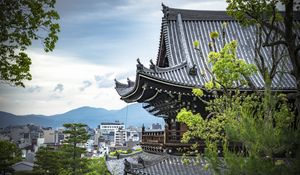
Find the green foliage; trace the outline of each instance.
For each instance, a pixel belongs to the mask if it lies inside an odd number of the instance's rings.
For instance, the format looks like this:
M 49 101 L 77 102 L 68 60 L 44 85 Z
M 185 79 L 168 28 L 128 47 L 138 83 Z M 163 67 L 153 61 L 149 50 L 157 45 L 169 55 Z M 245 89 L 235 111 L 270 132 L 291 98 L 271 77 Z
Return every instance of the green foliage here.
M 211 81 L 208 82 L 204 84 L 206 85 L 204 85 L 207 90 L 209 90 L 213 89 L 214 85 L 215 84 Z M 194 92 L 193 93 L 196 95 Z
M 199 138 L 203 140 L 220 140 L 224 138 L 223 130 L 224 128 L 224 124 L 226 121 L 226 119 L 224 115 L 220 115 L 217 117 L 203 119 L 200 115 L 201 114 L 194 114 L 190 111 L 187 111 L 184 107 L 177 115 L 177 119 L 179 122 L 183 122 L 189 127 L 188 131 L 184 133 L 182 140 L 183 143 L 187 143 L 193 138 Z
M 227 0 L 225 1 L 229 4 L 228 5 L 226 10 L 229 15 L 232 16 L 239 21 L 244 25 L 251 25 L 259 23 L 261 24 L 266 19 L 270 19 L 269 23 L 272 23 L 273 18 L 275 21 L 275 22 L 282 21 L 283 18 L 276 7 L 277 6 L 279 2 L 285 3 L 285 0 L 260 0 L 256 1 L 236 0 Z M 275 17 L 274 19 L 273 16 L 274 16 L 273 12 L 274 12 L 275 9 Z M 251 18 L 248 17 L 251 16 Z
M 199 97 L 202 97 L 204 94 L 202 89 L 198 88 L 193 88 L 192 93 L 193 91 L 193 94 Z
M 126 152 L 127 154 L 131 154 L 133 151 L 130 149 L 129 148 Z
M 299 129 L 297 130 L 291 125 L 295 120 L 295 116 L 291 110 L 284 95 L 273 96 L 270 98 L 265 94 L 255 94 L 239 94 L 231 97 L 230 105 L 228 105 L 228 98 L 224 96 L 214 100 L 219 104 L 223 104 L 222 108 L 218 104 L 211 108 L 215 113 L 214 117 L 207 119 L 203 119 L 199 114 L 195 114 L 183 108 L 177 116 L 178 121 L 186 123 L 189 129 L 184 135 L 182 141 L 186 143 L 194 138 L 205 140 L 206 146 L 205 155 L 207 162 L 207 167 L 219 175 L 222 170 L 226 174 L 299 174 L 298 164 L 299 160 L 299 149 L 295 149 L 299 143 L 300 138 Z M 238 143 L 243 145 L 236 151 L 228 148 L 228 143 L 233 144 Z M 221 147 L 223 150 L 223 160 L 218 157 Z M 272 103 L 263 103 L 266 99 L 274 101 Z M 283 159 L 275 158 L 279 155 L 286 157 Z M 265 107 L 264 104 L 272 104 L 272 106 Z M 297 158 L 291 158 L 293 154 Z M 210 103 L 211 106 L 216 103 Z
M 54 21 L 59 19 L 59 15 L 54 9 L 55 0 L 2 0 L 0 3 L 1 34 L 0 39 L 0 80 L 10 83 L 14 85 L 24 87 L 23 80 L 31 80 L 30 68 L 31 60 L 25 52 L 28 47 L 32 44 L 32 40 L 36 40 L 40 39 L 44 44 L 44 50 L 47 52 L 53 50 L 58 39 L 58 33 L 60 29 L 59 24 L 54 22 Z
M 105 159 L 103 158 L 96 158 L 92 159 L 89 159 L 88 162 L 88 166 L 89 172 L 85 174 L 87 175 L 110 175 L 110 174 L 107 168 L 105 163 Z
M 237 41 L 232 41 L 224 46 L 219 52 L 215 50 L 209 53 L 208 60 L 212 67 L 212 71 L 208 70 L 214 78 L 205 84 L 205 91 L 219 91 L 217 96 L 206 103 L 207 105 L 206 109 L 210 114 L 203 118 L 198 114 L 194 114 L 190 111 L 183 109 L 178 113 L 177 118 L 178 122 L 184 122 L 188 127 L 188 131 L 183 135 L 182 142 L 187 143 L 192 139 L 205 140 L 206 147 L 204 155 L 207 162 L 205 168 L 211 170 L 216 174 L 299 174 L 300 151 L 299 147 L 300 139 L 299 123 L 295 123 L 296 119 L 292 109 L 287 102 L 287 97 L 283 94 L 279 94 L 271 93 L 270 88 L 272 81 L 269 76 L 263 73 L 266 84 L 264 93 L 254 91 L 250 94 L 240 92 L 239 88 L 248 86 L 247 78 L 256 73 L 257 69 L 255 65 L 247 64 L 244 60 L 236 58 Z M 203 91 L 199 92 L 199 88 L 192 91 L 197 97 L 203 97 Z M 284 160 L 277 158 L 279 156 L 285 156 Z M 218 156 L 223 153 L 223 160 Z M 211 45 L 215 45 L 213 40 Z
M 219 33 L 215 31 L 210 33 L 210 37 L 211 39 L 215 39 L 219 37 Z
M 62 125 L 64 126 L 66 130 L 62 132 L 67 135 L 68 135 L 65 141 L 65 143 L 70 144 L 68 145 L 73 145 L 77 146 L 79 144 L 87 143 L 85 142 L 88 140 L 89 136 L 86 130 L 86 127 L 87 125 L 79 123 L 68 123 L 70 124 L 66 124 Z
M 87 151 L 83 148 L 78 146 L 85 144 L 89 137 L 88 132 L 87 134 L 86 127 L 87 125 L 79 123 L 71 123 L 69 124 L 65 124 L 63 125 L 66 129 L 63 133 L 68 135 L 66 138 L 65 143 L 61 149 L 63 153 L 63 157 L 65 157 L 65 159 L 63 159 L 63 163 L 66 167 L 63 169 L 67 169 L 71 171 L 73 175 L 82 174 L 87 170 L 87 163 L 86 165 L 87 159 L 80 157 Z
M 276 102 L 270 107 L 266 108 L 262 105 L 265 98 L 271 99 L 266 94 L 261 100 L 253 95 L 249 95 L 239 104 L 239 110 L 232 111 L 239 114 L 238 117 L 229 117 L 229 121 L 225 127 L 225 132 L 229 140 L 232 141 L 242 143 L 245 149 L 246 158 L 243 154 L 234 152 L 229 150 L 224 145 L 224 156 L 227 168 L 228 166 L 227 174 L 250 174 L 254 172 L 259 172 L 262 174 L 297 174 L 295 171 L 298 165 L 294 163 L 294 158 L 291 159 L 291 154 L 295 155 L 295 149 L 299 142 L 299 128 L 298 130 L 292 127 L 292 122 L 295 121 L 295 116 L 288 105 L 286 99 L 273 96 L 272 100 Z M 284 160 L 275 158 L 279 155 L 283 155 L 285 156 Z M 296 155 L 296 160 L 299 159 L 299 155 Z M 236 160 L 241 163 L 236 164 Z
M 18 172 L 14 172 L 13 175 L 41 175 L 41 173 L 32 171 L 16 171 Z
M 142 148 L 138 148 L 134 150 L 137 152 L 142 151 Z
M 187 158 L 186 154 L 183 154 L 183 156 L 181 158 L 182 163 L 185 165 L 186 165 L 190 164 L 190 160 Z
M 119 150 L 113 151 L 108 154 L 111 156 L 117 156 L 119 154 L 130 154 L 134 152 L 130 149 L 127 150 Z
M 62 170 L 62 165 L 63 167 L 61 156 L 62 158 L 62 152 L 61 154 L 60 150 L 55 150 L 47 147 L 43 148 L 44 147 L 40 148 L 36 155 L 36 160 L 34 168 L 34 172 L 47 175 L 55 175 L 59 174 Z
M 116 155 L 121 153 L 122 152 L 118 150 L 114 151 L 113 151 L 108 154 L 111 156 L 118 156 Z
M 5 172 L 9 172 L 11 170 L 11 166 L 16 163 L 20 161 L 21 161 L 21 151 L 15 144 L 8 141 L 4 141 L 0 140 L 0 172 L 5 174 Z
M 199 46 L 199 41 L 197 40 L 193 42 L 194 48 L 198 48 Z
M 88 166 L 91 163 L 93 164 L 94 162 L 90 162 L 90 160 L 82 156 L 86 153 L 85 149 L 81 146 L 88 140 L 89 136 L 86 130 L 86 125 L 79 123 L 72 123 L 70 124 L 64 124 L 65 130 L 64 132 L 67 136 L 65 141 L 63 145 L 55 150 L 48 148 L 41 148 L 38 152 L 36 157 L 37 159 L 35 163 L 34 171 L 38 173 L 44 174 L 55 175 L 57 174 L 62 175 L 79 175 L 89 173 L 95 170 Z
M 221 52 L 210 52 L 208 56 L 210 64 L 211 62 L 212 64 L 212 72 L 216 78 L 216 81 L 224 87 L 229 88 L 234 88 L 237 82 L 238 82 L 242 85 L 246 85 L 248 83 L 247 82 L 244 77 L 248 77 L 257 71 L 257 69 L 255 65 L 251 64 L 247 64 L 244 60 L 240 59 L 239 60 L 236 56 L 237 41 L 234 40 L 224 46 L 220 51 Z

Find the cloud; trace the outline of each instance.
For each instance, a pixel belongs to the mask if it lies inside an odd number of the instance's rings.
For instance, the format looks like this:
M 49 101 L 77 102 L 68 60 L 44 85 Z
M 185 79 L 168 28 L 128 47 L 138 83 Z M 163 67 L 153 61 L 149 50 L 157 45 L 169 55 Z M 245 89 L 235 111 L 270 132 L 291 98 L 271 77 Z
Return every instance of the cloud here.
M 60 84 L 57 84 L 53 91 L 54 92 L 61 92 L 65 89 L 64 88 L 63 84 L 59 83 Z
M 41 92 L 42 88 L 41 86 L 35 85 L 36 86 L 31 86 L 27 88 L 26 89 L 27 92 L 32 93 L 37 92 Z
M 39 41 L 33 41 L 34 45 L 28 50 L 28 54 L 32 59 L 31 73 L 33 80 L 24 83 L 29 89 L 5 86 L 0 87 L 0 110 L 11 112 L 17 114 L 53 114 L 62 113 L 75 108 L 83 106 L 101 107 L 109 109 L 117 109 L 125 106 L 125 102 L 122 101 L 114 88 L 114 77 L 125 83 L 128 76 L 131 80 L 135 80 L 136 60 L 139 57 L 142 63 L 146 66 L 149 62 L 149 58 L 155 59 L 158 49 L 161 26 L 161 18 L 163 15 L 161 11 L 161 1 L 145 0 L 103 0 L 99 1 L 95 0 L 73 0 L 76 2 L 58 1 L 56 7 L 61 17 L 59 21 L 61 28 L 59 39 L 53 52 L 49 53 L 43 52 Z M 226 4 L 225 0 L 162 0 L 166 5 L 172 8 L 187 8 L 209 10 L 225 10 Z
M 80 91 L 84 91 L 84 90 L 92 85 L 92 82 L 90 81 L 87 80 L 83 81 L 83 86 L 79 88 Z
M 103 75 L 95 75 L 94 78 L 96 82 L 98 88 L 104 88 L 113 87 L 114 85 L 113 77 L 114 73 L 110 72 L 112 73 L 108 73 Z
M 123 67 L 128 65 L 133 68 L 136 63 L 136 58 L 140 57 L 141 61 L 148 62 L 150 57 L 155 59 L 157 53 L 161 28 L 161 18 L 163 14 L 161 10 L 161 1 L 145 0 L 129 0 L 125 1 L 119 0 L 103 0 L 99 1 L 91 0 L 84 1 L 80 0 L 75 0 L 70 3 L 66 1 L 58 1 L 56 6 L 61 17 L 60 21 L 61 29 L 59 40 L 56 47 L 56 52 L 67 52 L 93 64 L 97 64 Z M 163 3 L 172 8 L 181 8 L 211 10 L 225 10 L 226 6 L 225 0 L 188 0 L 184 1 L 180 0 L 163 0 Z
M 58 100 L 63 99 L 63 96 L 62 96 L 58 94 L 51 94 L 47 100 L 48 101 L 54 100 Z
M 32 63 L 31 72 L 33 79 L 24 83 L 29 88 L 38 86 L 42 89 L 38 92 L 29 93 L 26 88 L 16 87 L 11 87 L 0 83 L 0 111 L 5 111 L 20 115 L 27 114 L 42 114 L 49 115 L 63 113 L 69 110 L 83 106 L 100 107 L 108 109 L 119 109 L 125 106 L 125 102 L 121 101 L 119 96 L 114 88 L 114 78 L 118 75 L 129 70 L 135 70 L 135 65 L 129 66 L 127 64 L 127 69 L 119 66 L 112 66 L 93 64 L 88 61 L 74 57 L 71 53 L 68 57 L 66 54 L 61 55 L 55 52 L 49 53 L 38 53 L 40 52 L 30 50 L 28 54 L 32 59 Z M 92 84 L 81 92 L 78 88 L 86 86 L 90 83 L 84 81 L 90 81 Z M 54 91 L 58 84 L 63 84 L 63 89 L 62 93 L 58 88 Z M 99 80 L 108 81 L 102 86 L 98 87 Z M 97 83 L 95 79 L 95 75 L 98 75 L 97 79 Z

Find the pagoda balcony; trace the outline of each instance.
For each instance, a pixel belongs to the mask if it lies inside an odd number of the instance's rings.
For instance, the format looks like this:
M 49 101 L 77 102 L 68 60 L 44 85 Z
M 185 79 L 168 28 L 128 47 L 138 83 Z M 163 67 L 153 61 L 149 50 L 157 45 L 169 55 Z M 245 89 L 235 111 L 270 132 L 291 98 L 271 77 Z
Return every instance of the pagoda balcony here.
M 140 143 L 143 150 L 147 152 L 158 153 L 163 153 L 164 149 L 164 131 L 160 130 L 158 131 L 144 131 L 142 134 L 142 142 Z
M 145 131 L 144 133 L 143 131 L 142 138 L 142 143 L 162 143 L 163 145 L 164 141 L 164 131 Z
M 165 129 L 165 131 L 159 130 L 161 131 L 144 131 L 142 135 L 142 142 L 140 143 L 143 150 L 147 152 L 158 153 L 168 152 L 169 153 L 176 153 L 178 148 L 184 148 L 188 149 L 191 145 L 190 143 L 181 143 L 181 140 L 183 135 L 185 131 L 172 129 Z

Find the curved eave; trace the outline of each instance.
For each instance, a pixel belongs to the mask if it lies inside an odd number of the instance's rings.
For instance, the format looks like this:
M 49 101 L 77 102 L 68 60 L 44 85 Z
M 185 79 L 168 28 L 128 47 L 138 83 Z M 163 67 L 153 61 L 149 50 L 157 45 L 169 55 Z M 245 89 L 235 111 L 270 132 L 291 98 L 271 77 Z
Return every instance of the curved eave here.
M 120 82 L 115 79 L 115 88 L 118 94 L 121 96 L 128 94 L 134 87 L 135 83 L 131 81 L 129 82 L 128 80 L 128 84 L 125 84 Z
M 137 75 L 137 80 L 133 89 L 132 87 L 132 90 L 128 91 L 128 93 L 124 95 L 121 95 L 121 99 L 123 99 L 124 100 L 129 98 L 136 94 L 138 91 L 142 91 L 143 94 L 144 90 L 140 90 L 143 89 L 140 84 L 142 79 L 157 82 L 163 85 L 179 88 L 190 89 L 190 90 L 194 88 L 194 86 L 185 85 L 181 84 L 176 84 L 178 83 L 168 81 L 154 77 L 148 74 L 143 72 L 139 72 Z M 154 94 L 152 95 L 157 95 L 157 92 Z
M 136 79 L 136 83 L 131 83 L 130 82 L 131 86 L 124 84 L 117 86 L 117 84 L 115 89 L 116 89 L 118 93 L 121 97 L 121 99 L 127 102 L 145 102 L 149 101 L 153 99 L 158 95 L 161 90 L 157 89 L 153 89 L 150 94 L 149 91 L 150 91 L 147 86 L 147 82 L 150 81 L 155 82 L 167 87 L 170 87 L 178 89 L 183 89 L 181 88 L 191 91 L 194 87 L 195 89 L 196 85 L 190 84 L 186 84 L 178 82 L 168 80 L 168 79 L 159 78 L 157 75 L 161 72 L 166 71 L 172 71 L 172 69 L 163 68 L 154 74 L 151 74 L 148 68 L 148 72 L 144 71 L 137 71 Z M 272 91 L 289 92 L 294 92 L 297 90 L 292 88 L 290 89 L 273 88 Z M 240 90 L 245 92 L 249 91 L 253 91 L 252 89 L 246 88 L 241 88 Z M 145 94 L 147 90 L 147 95 L 146 97 Z M 180 90 L 178 90 L 178 93 L 180 93 Z M 189 94 L 187 95 L 191 95 L 193 94 Z M 258 91 L 260 90 L 259 88 Z

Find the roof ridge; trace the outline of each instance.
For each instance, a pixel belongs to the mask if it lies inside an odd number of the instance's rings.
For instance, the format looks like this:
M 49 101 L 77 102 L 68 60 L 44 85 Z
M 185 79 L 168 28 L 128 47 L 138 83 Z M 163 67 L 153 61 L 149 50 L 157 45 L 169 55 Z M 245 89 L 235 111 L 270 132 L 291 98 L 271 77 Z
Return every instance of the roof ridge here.
M 195 10 L 187 9 L 171 8 L 163 4 L 162 5 L 162 11 L 164 15 L 164 19 L 165 18 L 168 20 L 177 20 L 177 15 L 180 14 L 181 14 L 182 18 L 182 20 L 236 20 L 227 14 L 225 10 L 223 11 L 217 10 Z
M 226 10 L 204 10 L 188 9 L 172 8 L 162 4 L 162 9 L 164 16 L 166 19 L 171 20 L 176 20 L 176 16 L 177 14 L 181 14 L 182 16 L 182 20 L 209 20 L 224 21 L 222 20 L 229 21 L 237 21 L 237 20 L 227 14 Z M 298 11 L 294 11 L 294 19 L 298 21 L 299 19 L 300 21 L 300 12 Z M 284 15 L 286 13 L 283 11 L 279 11 L 280 13 Z
M 155 66 L 155 68 L 153 69 L 145 67 L 144 68 L 144 72 L 149 73 L 149 72 L 154 73 L 160 73 L 167 72 L 171 71 L 176 70 L 185 66 L 186 64 L 187 66 L 187 62 L 185 59 L 182 63 L 181 61 L 180 63 L 170 67 L 161 67 Z

